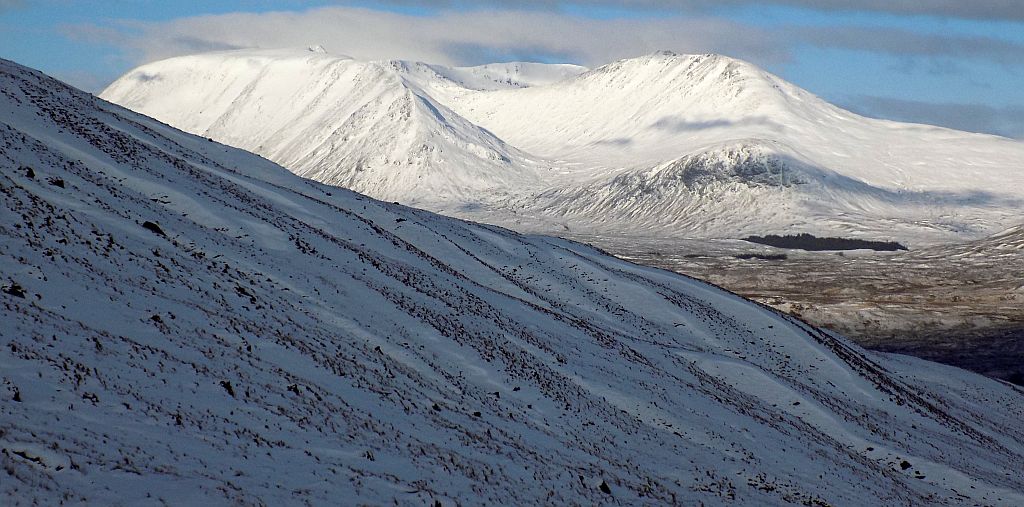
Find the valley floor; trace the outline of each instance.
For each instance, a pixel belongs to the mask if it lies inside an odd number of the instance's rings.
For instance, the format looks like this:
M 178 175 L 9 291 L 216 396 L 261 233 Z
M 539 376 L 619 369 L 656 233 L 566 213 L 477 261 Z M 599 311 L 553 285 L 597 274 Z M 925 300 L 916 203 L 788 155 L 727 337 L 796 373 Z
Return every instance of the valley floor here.
M 840 332 L 868 348 L 911 355 L 957 366 L 1020 384 L 1024 379 L 1024 290 L 1019 276 L 1023 254 L 1003 256 L 984 251 L 968 252 L 948 247 L 906 253 L 854 252 L 809 252 L 771 248 L 732 240 L 668 240 L 599 236 L 578 236 L 573 239 L 597 245 L 624 259 L 685 274 L 710 282 L 751 299 L 797 316 L 813 324 Z M 771 257 L 785 255 L 785 259 L 738 258 L 752 254 Z

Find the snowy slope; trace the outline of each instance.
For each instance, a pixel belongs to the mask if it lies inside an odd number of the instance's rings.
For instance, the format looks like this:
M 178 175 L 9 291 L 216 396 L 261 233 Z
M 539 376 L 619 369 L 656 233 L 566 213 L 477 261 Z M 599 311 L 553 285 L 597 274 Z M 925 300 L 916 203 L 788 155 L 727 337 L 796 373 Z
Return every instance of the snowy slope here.
M 739 233 L 770 229 L 785 232 L 820 229 L 851 236 L 880 234 L 913 240 L 919 235 L 936 238 L 977 237 L 1015 224 L 1024 199 L 1024 143 L 991 136 L 863 118 L 836 107 L 748 63 L 716 55 L 684 55 L 659 53 L 608 64 L 573 79 L 545 87 L 470 95 L 452 108 L 514 145 L 534 154 L 600 168 L 594 181 L 581 189 L 594 197 L 582 203 L 579 187 L 558 185 L 549 192 L 558 196 L 550 206 L 578 219 L 652 213 L 685 229 Z M 766 189 L 763 181 L 740 178 L 696 184 L 681 177 L 667 183 L 664 168 L 685 165 L 695 158 L 711 165 L 735 166 L 736 152 L 752 151 L 791 174 L 790 183 Z M 608 169 L 628 168 L 608 178 Z
M 332 90 L 380 114 L 389 108 L 370 99 L 380 92 L 348 74 L 328 72 L 320 62 L 337 58 L 293 52 L 240 51 L 179 58 L 145 65 L 115 82 L 101 96 L 180 128 L 265 155 L 300 175 L 364 191 L 375 197 L 415 202 L 444 213 L 474 217 L 526 230 L 670 236 L 735 237 L 742 234 L 799 232 L 895 239 L 910 245 L 980 238 L 1016 224 L 1024 200 L 1024 143 L 996 137 L 864 118 L 834 106 L 746 62 L 716 55 L 684 55 L 662 52 L 612 63 L 589 71 L 573 66 L 506 64 L 460 69 L 410 62 L 346 63 L 350 66 L 386 68 L 390 77 L 433 103 L 467 140 L 444 144 L 431 137 L 416 137 L 416 143 L 390 143 L 408 134 L 403 123 L 385 123 L 321 143 L 352 117 L 348 110 L 338 110 Z M 756 166 L 769 162 L 788 174 L 790 185 L 765 185 L 761 179 L 746 180 L 751 164 L 736 169 L 736 153 L 757 153 Z M 421 160 L 416 149 L 434 146 L 440 159 L 424 162 L 438 178 L 427 187 L 406 176 L 405 160 Z M 678 173 L 695 162 L 701 166 L 718 166 L 732 177 L 694 180 Z M 247 119 L 215 126 L 210 119 L 238 115 Z M 358 172 L 363 154 L 375 160 L 371 172 Z M 298 139 L 310 140 L 300 156 L 288 150 Z M 243 70 L 252 59 L 260 59 L 259 72 Z M 298 89 L 306 99 L 294 101 Z M 452 153 L 468 149 L 473 156 Z
M 989 260 L 1006 260 L 1008 266 L 1012 266 L 1012 262 L 1021 260 L 1020 254 L 1024 254 L 1024 225 L 1018 225 L 983 239 L 960 245 L 920 252 L 921 256 L 927 253 L 937 256 L 942 255 L 956 257 L 983 257 Z
M 0 63 L 0 266 L 3 276 L 0 304 L 0 496 L 14 503 L 160 504 L 405 503 L 480 504 L 651 503 L 1020 505 L 1024 500 L 1024 392 L 991 379 L 915 359 L 869 353 L 845 341 L 694 279 L 627 263 L 584 245 L 478 225 L 386 203 L 296 177 L 265 159 L 175 130 L 4 60 Z
M 169 60 L 154 66 L 143 66 L 110 87 L 108 94 L 117 95 L 124 104 L 169 122 L 173 126 L 242 147 L 296 169 L 299 175 L 336 184 L 388 200 L 470 202 L 477 196 L 503 192 L 510 188 L 531 188 L 540 167 L 515 149 L 443 106 L 402 76 L 403 62 L 362 62 L 317 51 L 260 51 L 244 53 L 218 53 Z M 184 89 L 178 79 L 183 79 L 191 85 Z

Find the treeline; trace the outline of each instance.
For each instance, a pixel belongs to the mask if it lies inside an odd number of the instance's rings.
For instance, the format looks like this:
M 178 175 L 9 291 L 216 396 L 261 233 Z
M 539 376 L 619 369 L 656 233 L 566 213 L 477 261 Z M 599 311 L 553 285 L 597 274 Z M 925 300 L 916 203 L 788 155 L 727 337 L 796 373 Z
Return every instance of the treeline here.
M 739 254 L 735 255 L 735 258 L 743 260 L 757 259 L 764 260 L 785 260 L 789 257 L 785 254 L 766 254 L 746 253 L 744 254 Z
M 879 251 L 886 251 L 909 250 L 905 246 L 897 242 L 888 242 L 832 237 L 818 237 L 805 233 L 800 234 L 779 236 L 780 235 L 749 236 L 743 239 L 746 241 L 780 248 L 797 249 L 812 251 L 869 249 Z

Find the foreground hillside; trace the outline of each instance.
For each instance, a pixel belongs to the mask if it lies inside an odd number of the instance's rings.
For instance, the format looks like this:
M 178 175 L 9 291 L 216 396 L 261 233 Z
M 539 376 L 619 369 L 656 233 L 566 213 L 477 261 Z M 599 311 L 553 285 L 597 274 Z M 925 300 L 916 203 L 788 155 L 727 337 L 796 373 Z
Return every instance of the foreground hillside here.
M 661 52 L 616 62 L 591 70 L 562 65 L 512 64 L 456 69 L 403 61 L 363 62 L 315 50 L 242 50 L 181 57 L 147 64 L 124 75 L 103 92 L 102 97 L 187 131 L 258 153 L 301 175 L 391 201 L 397 200 L 447 214 L 505 225 L 521 231 L 685 238 L 714 238 L 807 232 L 819 235 L 897 241 L 915 248 L 923 245 L 977 239 L 1018 224 L 1024 200 L 1024 143 L 999 137 L 865 118 L 841 109 L 749 63 L 717 55 L 683 55 Z
M 410 503 L 523 504 L 617 501 L 624 503 L 863 504 L 1021 505 L 1024 482 L 1017 469 L 1024 458 L 1024 393 L 1004 383 L 920 360 L 865 352 L 845 341 L 698 281 L 618 260 L 581 244 L 476 225 L 382 202 L 298 178 L 264 159 L 190 135 L 99 100 L 10 62 L 0 60 L 0 265 L 3 275 L 0 297 L 0 495 L 16 504 L 70 502 L 144 504 Z

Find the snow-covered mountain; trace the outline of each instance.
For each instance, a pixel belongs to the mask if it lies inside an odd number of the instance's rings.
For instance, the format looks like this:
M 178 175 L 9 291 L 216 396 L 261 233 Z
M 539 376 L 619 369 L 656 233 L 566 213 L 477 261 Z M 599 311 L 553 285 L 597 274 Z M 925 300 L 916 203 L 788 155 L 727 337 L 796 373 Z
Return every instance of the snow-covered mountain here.
M 342 186 L 389 200 L 418 201 L 408 190 L 463 203 L 481 192 L 499 194 L 511 188 L 534 188 L 540 166 L 484 129 L 470 123 L 431 97 L 403 75 L 425 72 L 444 80 L 427 66 L 407 66 L 402 62 L 361 62 L 320 52 L 262 51 L 240 54 L 215 54 L 165 61 L 160 71 L 140 68 L 131 79 L 111 86 L 109 94 L 118 94 L 123 102 L 158 118 L 179 118 L 171 125 L 256 152 L 295 169 L 299 175 Z M 507 81 L 519 85 L 511 68 L 475 73 L 470 69 L 451 69 L 452 76 L 485 88 L 485 81 L 496 86 Z M 187 91 L 173 83 L 179 78 L 193 84 Z
M 470 223 L 388 203 L 297 177 L 265 159 L 184 133 L 56 82 L 39 73 L 0 59 L 0 266 L 3 276 L 0 298 L 0 493 L 7 503 L 194 504 L 372 503 L 555 504 L 584 502 L 851 505 L 962 504 L 1017 505 L 1024 503 L 1024 392 L 1005 383 L 925 361 L 864 351 L 844 340 L 699 281 L 622 261 L 580 244 Z
M 1024 143 L 999 137 L 864 118 L 836 107 L 748 63 L 718 55 L 680 55 L 664 52 L 616 62 L 589 71 L 565 65 L 507 64 L 459 69 L 409 62 L 358 62 L 324 53 L 242 50 L 176 58 L 144 65 L 113 83 L 101 96 L 183 129 L 259 153 L 304 176 L 366 192 L 371 196 L 414 203 L 444 213 L 477 218 L 532 231 L 570 230 L 577 233 L 725 237 L 750 234 L 799 232 L 892 239 L 913 245 L 979 238 L 1017 224 L 1024 201 Z

